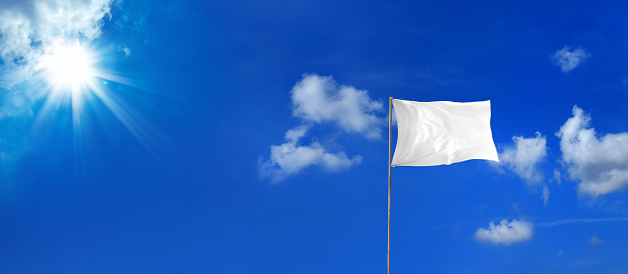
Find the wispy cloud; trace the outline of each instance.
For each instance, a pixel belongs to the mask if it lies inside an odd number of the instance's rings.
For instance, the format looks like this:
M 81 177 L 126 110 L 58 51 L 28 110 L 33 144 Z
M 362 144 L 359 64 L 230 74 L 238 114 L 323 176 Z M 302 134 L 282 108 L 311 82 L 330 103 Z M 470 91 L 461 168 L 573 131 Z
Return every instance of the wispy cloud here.
M 546 206 L 549 200 L 549 196 L 551 192 L 550 193 L 549 189 L 547 185 L 544 185 L 542 190 L 541 197 L 545 206 Z
M 0 123 L 0 131 L 2 134 L 0 137 L 0 190 L 12 183 L 11 177 L 12 171 L 16 168 L 17 164 L 24 154 L 30 153 L 33 149 L 34 144 L 32 140 L 29 136 L 29 127 L 23 124 L 17 123 Z
M 377 73 L 367 74 L 363 76 L 365 80 L 375 83 L 397 88 L 414 89 L 424 89 L 456 84 L 460 81 L 457 80 L 449 79 L 444 77 L 443 75 L 451 74 L 451 71 L 440 73 L 436 73 L 428 68 L 423 69 L 395 68 L 391 68 Z
M 577 67 L 592 55 L 586 52 L 583 48 L 577 48 L 573 49 L 568 46 L 564 46 L 562 49 L 556 52 L 552 55 L 552 59 L 555 64 L 561 68 L 561 71 L 566 73 L 571 71 Z
M 553 172 L 553 180 L 559 184 L 562 183 L 562 175 L 559 169 L 560 168 L 555 168 Z
M 531 239 L 533 235 L 533 229 L 534 227 L 532 223 L 526 221 L 514 219 L 510 222 L 506 219 L 504 219 L 498 224 L 496 226 L 494 222 L 489 223 L 489 228 L 479 228 L 473 236 L 477 241 L 484 242 L 488 242 L 494 244 L 500 244 L 509 245 L 518 242 L 526 241 Z
M 628 132 L 616 133 L 610 133 L 598 138 L 595 129 L 588 128 L 591 118 L 581 108 L 573 106 L 573 117 L 569 118 L 556 134 L 560 139 L 560 147 L 562 154 L 561 160 L 571 179 L 578 181 L 578 193 L 596 197 L 613 192 L 620 191 L 628 187 Z
M 121 29 L 130 29 L 135 32 L 141 32 L 145 31 L 146 27 L 146 23 L 153 9 L 157 4 L 147 7 L 142 5 L 136 1 L 116 1 L 115 5 L 114 3 L 115 11 L 119 16 L 113 21 L 116 26 Z M 164 13 L 168 13 L 167 11 Z
M 7 117 L 16 116 L 32 116 L 33 112 L 31 107 L 33 103 L 33 99 L 24 92 L 20 91 L 7 91 L 3 92 L 0 92 L 0 120 Z
M 112 0 L 59 0 L 53 1 L 35 0 L 33 1 L 0 1 L 0 36 L 2 40 L 0 47 L 0 88 L 9 89 L 31 78 L 38 69 L 38 65 L 42 57 L 51 50 L 52 45 L 60 40 L 69 41 L 80 39 L 93 39 L 101 35 L 102 19 L 109 14 Z
M 606 244 L 604 240 L 601 239 L 595 235 L 591 236 L 593 237 L 587 239 L 587 242 L 593 247 L 597 245 L 604 245 Z
M 123 52 L 126 57 L 129 57 L 131 54 L 131 49 L 129 47 L 125 47 L 119 46 L 118 49 L 119 52 Z
M 536 226 L 539 227 L 551 227 L 563 225 L 567 224 L 590 223 L 607 222 L 624 221 L 628 221 L 628 217 L 617 217 L 615 218 L 584 218 L 566 219 L 557 221 L 549 222 L 545 222 L 537 223 Z
M 261 178 L 267 178 L 276 183 L 300 172 L 310 166 L 319 166 L 328 171 L 342 171 L 360 163 L 362 159 L 360 155 L 348 156 L 342 149 L 330 150 L 314 139 L 307 145 L 302 145 L 298 142 L 306 135 L 311 126 L 318 124 L 329 123 L 334 124 L 340 128 L 342 132 L 359 134 L 371 140 L 381 138 L 381 128 L 384 123 L 384 118 L 377 116 L 376 112 L 384 112 L 383 104 L 371 99 L 366 91 L 356 89 L 350 86 L 338 85 L 331 76 L 321 76 L 315 75 L 305 75 L 291 90 L 293 109 L 293 115 L 301 119 L 301 125 L 287 131 L 285 135 L 285 142 L 280 145 L 272 145 L 269 159 L 259 158 L 258 163 L 258 171 Z

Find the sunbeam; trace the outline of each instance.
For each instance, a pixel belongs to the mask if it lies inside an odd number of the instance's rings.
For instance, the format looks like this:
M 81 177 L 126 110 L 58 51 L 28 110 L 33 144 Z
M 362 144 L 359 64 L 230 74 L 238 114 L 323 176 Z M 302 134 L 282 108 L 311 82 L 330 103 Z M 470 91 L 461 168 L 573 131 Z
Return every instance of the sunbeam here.
M 42 58 L 38 67 L 41 71 L 44 88 L 40 91 L 45 99 L 38 117 L 37 124 L 41 125 L 45 121 L 54 116 L 55 112 L 65 109 L 71 110 L 72 119 L 75 136 L 80 135 L 81 125 L 85 108 L 97 106 L 89 103 L 95 100 L 101 101 L 104 105 L 123 126 L 141 143 L 150 151 L 154 153 L 153 143 L 149 135 L 137 120 L 142 118 L 130 115 L 133 111 L 122 102 L 116 102 L 111 89 L 103 85 L 104 80 L 110 81 L 129 86 L 135 86 L 132 80 L 120 76 L 116 78 L 104 72 L 99 63 L 107 53 L 100 50 L 92 44 L 85 44 L 78 41 L 67 43 L 60 39 L 51 47 L 47 49 L 47 53 Z

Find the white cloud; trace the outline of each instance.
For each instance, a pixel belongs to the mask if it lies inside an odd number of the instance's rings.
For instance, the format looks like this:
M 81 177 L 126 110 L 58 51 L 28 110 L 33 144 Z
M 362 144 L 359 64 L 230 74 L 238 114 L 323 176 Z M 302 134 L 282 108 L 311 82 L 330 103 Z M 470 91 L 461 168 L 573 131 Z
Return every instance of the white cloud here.
M 541 191 L 541 195 L 544 205 L 548 204 L 550 191 L 543 181 L 544 177 L 538 166 L 546 158 L 547 154 L 546 137 L 536 131 L 536 137 L 526 138 L 519 136 L 513 136 L 514 145 L 506 146 L 502 149 L 499 155 L 500 162 L 491 162 L 490 164 L 496 167 L 509 170 L 525 181 L 527 186 L 536 192 Z
M 514 146 L 505 146 L 499 156 L 500 162 L 494 164 L 494 165 L 505 168 L 515 173 L 529 185 L 537 184 L 543 180 L 543 175 L 538 169 L 538 164 L 546 158 L 547 154 L 546 138 L 536 131 L 536 137 L 529 138 L 525 138 L 521 136 L 515 136 L 512 138 L 514 142 Z
M 266 160 L 259 159 L 258 166 L 259 173 L 262 178 L 269 178 L 276 183 L 284 180 L 286 177 L 297 174 L 309 166 L 320 166 L 327 171 L 341 171 L 361 162 L 361 156 L 348 157 L 345 152 L 341 151 L 334 153 L 330 152 L 319 143 L 313 140 L 310 145 L 304 146 L 297 145 L 299 139 L 304 136 L 307 130 L 307 126 L 300 126 L 286 132 L 286 138 L 287 142 L 277 146 L 270 146 L 271 154 L 270 159 Z
M 285 135 L 285 138 L 292 143 L 296 143 L 300 138 L 304 136 L 308 129 L 309 129 L 308 126 L 302 125 L 303 126 L 299 126 L 293 129 L 288 130 Z
M 604 245 L 606 244 L 605 241 L 599 238 L 595 235 L 591 236 L 593 237 L 587 239 L 587 241 L 592 247 L 596 245 Z
M 385 120 L 375 114 L 375 113 L 384 111 L 383 103 L 372 100 L 366 91 L 360 90 L 350 86 L 339 85 L 333 80 L 331 76 L 321 76 L 315 75 L 304 75 L 304 78 L 295 85 L 292 90 L 293 114 L 295 116 L 301 118 L 305 121 L 318 123 L 327 122 L 334 122 L 345 131 L 351 133 L 361 133 L 369 139 L 380 139 L 382 134 L 381 126 L 384 125 Z
M 531 223 L 514 219 L 510 222 L 504 218 L 497 226 L 492 221 L 489 225 L 488 229 L 481 228 L 476 231 L 474 237 L 477 241 L 508 245 L 518 242 L 526 241 L 531 239 L 533 234 L 533 226 Z
M 131 55 L 131 51 L 129 47 L 120 47 L 122 46 L 118 47 L 118 51 L 123 52 L 127 58 L 128 57 Z
M 588 58 L 590 57 L 590 54 L 585 51 L 585 50 L 581 48 L 577 48 L 572 50 L 570 46 L 564 46 L 562 49 L 556 52 L 551 56 L 555 64 L 556 65 L 561 67 L 561 71 L 566 73 L 571 71 L 581 64 Z
M 628 185 L 628 132 L 614 134 L 610 133 L 598 138 L 594 128 L 588 128 L 591 118 L 581 109 L 574 105 L 573 112 L 573 117 L 569 118 L 556 134 L 560 139 L 560 147 L 562 154 L 561 160 L 571 179 L 578 181 L 578 193 L 595 197 L 625 189 Z
M 360 163 L 362 158 L 358 155 L 350 157 L 342 150 L 331 152 L 317 141 L 313 141 L 308 145 L 298 145 L 299 141 L 313 125 L 320 123 L 334 123 L 347 133 L 358 133 L 369 139 L 381 139 L 381 128 L 386 120 L 382 117 L 378 117 L 375 113 L 385 110 L 382 103 L 372 100 L 366 91 L 358 90 L 349 86 L 340 86 L 329 76 L 325 77 L 314 74 L 312 75 L 304 75 L 302 80 L 298 81 L 291 91 L 293 107 L 293 115 L 302 119 L 302 125 L 289 130 L 285 134 L 286 142 L 280 145 L 274 145 L 270 147 L 271 153 L 270 158 L 266 160 L 259 158 L 258 163 L 258 171 L 261 178 L 267 178 L 276 183 L 300 172 L 310 166 L 319 166 L 327 171 L 342 171 Z
M 110 6 L 112 0 L 36 0 L 32 1 L 0 1 L 0 58 L 2 62 L 0 66 L 0 88 L 8 89 L 30 78 L 37 70 L 37 66 L 40 60 L 51 48 L 52 44 L 61 41 L 71 42 L 80 39 L 93 39 L 101 35 L 102 20 L 106 15 L 110 15 Z

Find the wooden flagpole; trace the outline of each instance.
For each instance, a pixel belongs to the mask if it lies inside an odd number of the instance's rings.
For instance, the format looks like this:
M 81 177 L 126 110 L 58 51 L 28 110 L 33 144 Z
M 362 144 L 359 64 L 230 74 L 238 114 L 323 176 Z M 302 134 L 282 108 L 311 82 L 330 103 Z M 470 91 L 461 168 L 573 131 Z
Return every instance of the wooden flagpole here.
M 392 121 L 392 95 L 389 98 L 389 143 L 388 176 L 388 253 L 387 262 L 388 274 L 390 274 L 390 228 L 391 218 L 390 214 L 391 210 L 391 143 Z

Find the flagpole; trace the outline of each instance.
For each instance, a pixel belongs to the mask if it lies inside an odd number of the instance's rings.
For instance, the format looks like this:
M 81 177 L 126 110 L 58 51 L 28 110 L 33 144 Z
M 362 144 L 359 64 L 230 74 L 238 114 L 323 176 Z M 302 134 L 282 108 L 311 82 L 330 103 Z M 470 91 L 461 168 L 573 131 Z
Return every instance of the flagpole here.
M 389 98 L 389 148 L 388 171 L 388 253 L 387 262 L 388 274 L 390 274 L 390 228 L 391 218 L 390 214 L 391 210 L 391 143 L 392 121 L 392 95 Z

